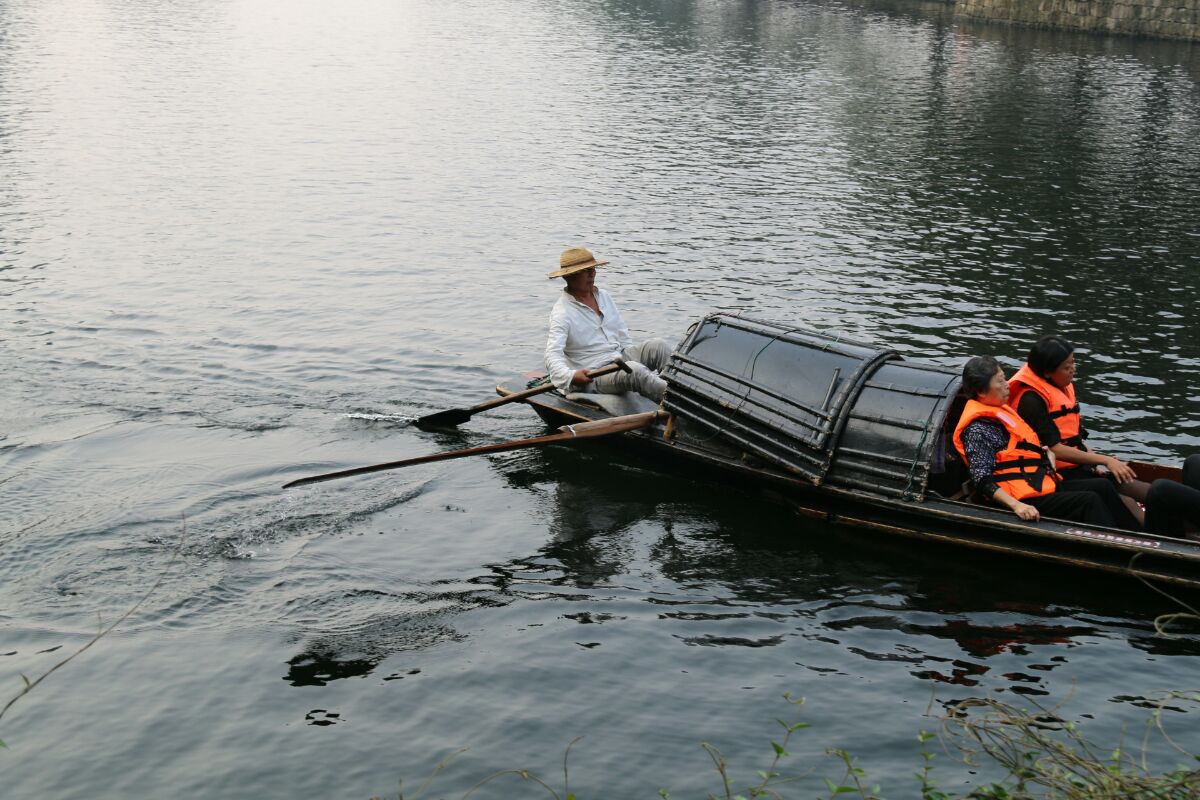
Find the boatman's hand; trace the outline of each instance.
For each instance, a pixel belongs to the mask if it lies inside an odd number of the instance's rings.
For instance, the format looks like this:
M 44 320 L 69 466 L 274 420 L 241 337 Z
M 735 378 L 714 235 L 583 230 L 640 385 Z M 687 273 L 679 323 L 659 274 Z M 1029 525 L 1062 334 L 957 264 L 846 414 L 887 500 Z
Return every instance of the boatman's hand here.
M 572 380 L 572 384 L 581 386 L 586 385 L 592 382 L 592 378 L 589 377 L 587 371 L 582 369 L 575 371 Z
M 1026 521 L 1036 522 L 1040 519 L 1040 515 L 1038 509 L 1028 504 L 1018 502 L 1012 509 L 1019 518 Z

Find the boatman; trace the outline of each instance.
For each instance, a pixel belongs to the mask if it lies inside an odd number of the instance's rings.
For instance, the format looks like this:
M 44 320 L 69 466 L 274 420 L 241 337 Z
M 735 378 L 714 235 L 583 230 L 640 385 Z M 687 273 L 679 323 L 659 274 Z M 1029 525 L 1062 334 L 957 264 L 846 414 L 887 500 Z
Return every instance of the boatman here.
M 550 279 L 562 277 L 567 284 L 551 311 L 545 361 L 549 375 L 556 388 L 565 395 L 570 391 L 615 394 L 634 391 L 658 403 L 662 399 L 667 385 L 657 372 L 669 361 L 671 349 L 662 339 L 654 338 L 635 346 L 628 329 L 608 292 L 595 286 L 596 268 L 609 262 L 596 260 L 590 251 L 582 247 L 566 249 L 560 256 L 560 268 L 547 274 Z M 591 379 L 586 372 L 611 364 L 618 357 L 623 358 L 631 369 L 629 373 L 618 371 Z

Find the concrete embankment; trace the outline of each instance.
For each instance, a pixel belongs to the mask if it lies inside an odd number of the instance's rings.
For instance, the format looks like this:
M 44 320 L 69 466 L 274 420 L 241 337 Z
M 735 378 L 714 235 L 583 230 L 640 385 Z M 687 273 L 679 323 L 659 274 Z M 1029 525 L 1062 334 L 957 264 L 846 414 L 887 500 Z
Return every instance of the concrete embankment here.
M 955 17 L 1042 27 L 1200 41 L 1200 0 L 952 0 Z

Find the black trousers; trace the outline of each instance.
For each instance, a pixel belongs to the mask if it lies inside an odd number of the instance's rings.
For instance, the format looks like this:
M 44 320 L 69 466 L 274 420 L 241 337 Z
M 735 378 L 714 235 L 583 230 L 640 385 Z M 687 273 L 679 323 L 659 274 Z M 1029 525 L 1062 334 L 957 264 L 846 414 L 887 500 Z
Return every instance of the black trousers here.
M 1088 466 L 1079 466 L 1060 470 L 1059 474 L 1063 482 L 1073 482 L 1079 480 L 1085 480 L 1098 477 Z
M 1044 496 L 1029 498 L 1023 501 L 1033 506 L 1046 516 L 1132 531 L 1140 530 L 1138 523 L 1120 497 L 1113 482 L 1105 478 L 1078 478 L 1062 485 L 1066 488 Z
M 1196 528 L 1200 528 L 1200 455 L 1191 455 L 1184 462 L 1182 483 L 1164 479 L 1152 482 L 1146 502 L 1146 529 L 1152 532 L 1181 538 L 1186 532 L 1185 522 Z
M 1079 466 L 1061 470 L 1059 473 L 1062 479 L 1060 488 L 1070 490 L 1074 487 L 1070 485 L 1076 481 L 1102 477 L 1113 482 L 1116 486 L 1118 493 L 1132 498 L 1140 503 L 1144 504 L 1151 484 L 1144 481 L 1136 480 L 1117 485 L 1110 472 L 1100 477 L 1090 468 L 1085 466 Z

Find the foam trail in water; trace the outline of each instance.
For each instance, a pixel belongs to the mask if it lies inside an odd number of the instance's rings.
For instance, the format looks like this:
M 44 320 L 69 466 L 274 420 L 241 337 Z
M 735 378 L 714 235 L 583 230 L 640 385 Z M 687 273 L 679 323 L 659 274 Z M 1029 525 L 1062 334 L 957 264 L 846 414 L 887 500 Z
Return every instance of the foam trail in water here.
M 386 414 L 355 412 L 349 412 L 342 415 L 344 418 L 356 420 L 375 421 L 402 422 L 406 424 L 412 424 L 417 418 L 408 415 L 394 414 Z

